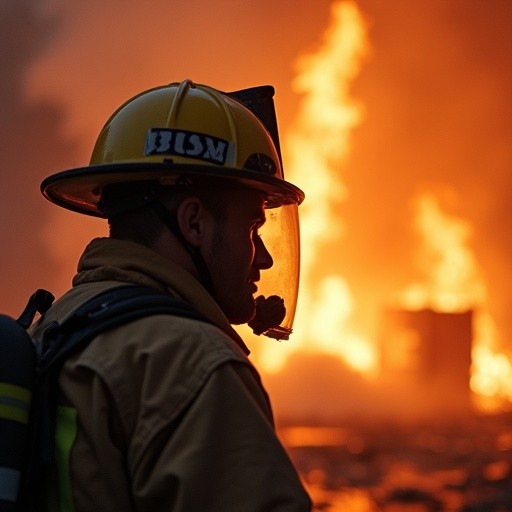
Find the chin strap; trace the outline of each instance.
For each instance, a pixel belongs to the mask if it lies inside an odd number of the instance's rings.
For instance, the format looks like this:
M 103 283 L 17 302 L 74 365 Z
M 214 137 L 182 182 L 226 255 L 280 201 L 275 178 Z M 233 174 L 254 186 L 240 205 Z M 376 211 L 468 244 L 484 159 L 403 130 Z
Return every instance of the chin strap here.
M 160 219 L 166 226 L 178 239 L 184 248 L 188 251 L 192 258 L 198 272 L 200 276 L 201 282 L 211 296 L 215 298 L 215 290 L 212 278 L 210 272 L 200 251 L 186 240 L 178 224 L 177 215 L 169 211 L 156 197 L 152 202 L 151 205 L 153 209 Z

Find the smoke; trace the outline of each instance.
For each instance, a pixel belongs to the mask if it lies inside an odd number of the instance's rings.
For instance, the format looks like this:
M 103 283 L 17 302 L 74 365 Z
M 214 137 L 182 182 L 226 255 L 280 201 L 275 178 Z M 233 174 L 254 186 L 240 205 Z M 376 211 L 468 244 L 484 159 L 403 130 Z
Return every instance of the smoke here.
M 512 238 L 506 218 L 510 218 L 512 150 L 509 143 L 512 133 L 512 42 L 509 36 L 512 25 L 512 3 L 500 0 L 467 2 L 423 1 L 404 4 L 363 1 L 358 3 L 368 15 L 373 56 L 354 82 L 353 95 L 364 100 L 367 116 L 366 121 L 354 132 L 352 156 L 345 173 L 349 196 L 341 213 L 348 228 L 345 243 L 337 253 L 339 268 L 345 269 L 350 283 L 355 284 L 356 302 L 365 304 L 364 310 L 379 308 L 389 293 L 406 285 L 415 271 L 412 265 L 415 240 L 412 228 L 412 200 L 420 193 L 431 188 L 447 190 L 450 201 L 444 205 L 449 213 L 467 219 L 472 227 L 471 247 L 485 276 L 489 292 L 489 306 L 502 332 L 503 340 L 509 347 L 512 334 L 511 317 L 507 310 L 512 298 L 512 290 L 503 284 L 511 281 Z M 359 324 L 372 322 L 359 310 Z
M 38 190 L 40 180 L 75 151 L 75 142 L 63 136 L 59 129 L 64 117 L 63 108 L 54 103 L 46 101 L 28 103 L 24 96 L 27 71 L 41 55 L 44 50 L 44 45 L 59 28 L 58 19 L 41 16 L 36 2 L 21 0 L 9 0 L 0 3 L 0 107 L 0 150 L 2 170 L 0 174 L 1 209 L 0 222 L 0 235 L 2 242 L 0 280 L 1 286 L 0 311 L 14 314 L 19 313 L 29 294 L 42 284 L 52 284 L 46 277 L 57 271 L 56 265 L 45 249 L 45 243 L 40 235 L 41 225 L 49 218 L 49 209 L 40 198 Z
M 69 287 L 81 251 L 89 239 L 106 233 L 104 222 L 77 215 L 49 204 L 39 194 L 39 184 L 44 177 L 59 171 L 86 165 L 97 134 L 108 117 L 125 100 L 144 89 L 187 78 L 228 90 L 269 83 L 277 88 L 282 127 L 293 110 L 293 103 L 282 102 L 290 95 L 291 61 L 301 45 L 307 45 L 321 28 L 328 11 L 327 7 L 305 6 L 299 17 L 286 12 L 291 6 L 284 2 L 278 10 L 274 2 L 263 0 L 257 7 L 224 0 L 216 2 L 172 3 L 162 0 L 145 3 L 128 3 L 121 9 L 116 5 L 95 0 L 80 4 L 59 0 L 6 0 L 0 4 L 0 61 L 2 76 L 0 87 L 0 155 L 2 160 L 0 218 L 2 245 L 0 280 L 0 311 L 16 315 L 34 289 L 44 287 L 59 295 Z M 268 59 L 278 48 L 278 59 Z M 283 22 L 285 17 L 294 20 L 293 25 Z M 284 40 L 295 43 L 282 46 Z

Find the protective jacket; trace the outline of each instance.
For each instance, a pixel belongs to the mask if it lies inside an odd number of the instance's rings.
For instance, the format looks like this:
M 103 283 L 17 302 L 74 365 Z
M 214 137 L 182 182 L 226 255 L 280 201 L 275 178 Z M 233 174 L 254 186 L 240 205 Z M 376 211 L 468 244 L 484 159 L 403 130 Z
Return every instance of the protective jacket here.
M 290 460 L 275 434 L 269 401 L 255 369 L 247 358 L 248 350 L 212 298 L 194 277 L 162 256 L 139 244 L 111 239 L 96 239 L 89 244 L 81 258 L 73 286 L 33 328 L 32 335 L 37 338 L 51 321 L 61 321 L 89 298 L 106 289 L 124 283 L 144 285 L 164 291 L 193 305 L 210 323 L 166 315 L 151 316 L 108 331 L 95 338 L 84 351 L 67 361 L 59 377 L 60 403 L 56 438 L 58 467 L 52 510 L 84 512 L 122 511 L 153 512 L 157 511 L 212 512 L 302 512 L 311 510 L 311 503 Z

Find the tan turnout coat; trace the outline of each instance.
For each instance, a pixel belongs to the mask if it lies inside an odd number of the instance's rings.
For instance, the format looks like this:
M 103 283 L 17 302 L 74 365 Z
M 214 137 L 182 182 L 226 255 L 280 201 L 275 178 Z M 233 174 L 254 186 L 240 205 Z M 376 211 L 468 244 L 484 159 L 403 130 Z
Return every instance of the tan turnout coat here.
M 270 405 L 257 373 L 248 359 L 246 347 L 211 297 L 191 275 L 150 249 L 134 243 L 108 239 L 96 239 L 91 242 L 82 256 L 72 289 L 60 299 L 32 330 L 36 338 L 52 320 L 61 321 L 89 298 L 108 288 L 125 284 L 144 285 L 167 292 L 193 305 L 211 324 L 168 315 L 153 316 L 134 321 L 98 336 L 79 354 L 67 361 L 59 378 L 61 392 L 58 427 L 58 491 L 54 499 L 54 510 L 84 512 L 156 512 L 160 511 L 215 512 L 304 512 L 310 510 L 311 504 L 288 457 L 275 434 Z

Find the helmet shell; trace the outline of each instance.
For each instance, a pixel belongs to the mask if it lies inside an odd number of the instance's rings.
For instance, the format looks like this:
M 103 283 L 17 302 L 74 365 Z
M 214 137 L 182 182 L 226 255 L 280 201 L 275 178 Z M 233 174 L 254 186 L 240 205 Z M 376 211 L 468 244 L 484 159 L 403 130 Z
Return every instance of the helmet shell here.
M 41 186 L 42 194 L 51 201 L 68 209 L 95 216 L 105 216 L 97 207 L 103 189 L 106 185 L 138 181 L 156 181 L 164 185 L 171 185 L 200 176 L 227 178 L 246 186 L 264 191 L 267 196 L 267 207 L 275 207 L 287 204 L 300 204 L 305 196 L 300 189 L 284 180 L 279 154 L 271 135 L 258 116 L 236 99 L 215 89 L 186 80 L 146 91 L 125 102 L 110 118 L 101 131 L 94 148 L 89 166 L 57 173 L 45 179 Z

